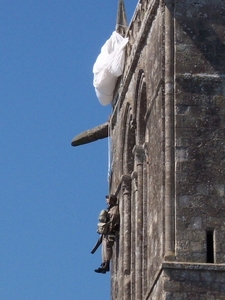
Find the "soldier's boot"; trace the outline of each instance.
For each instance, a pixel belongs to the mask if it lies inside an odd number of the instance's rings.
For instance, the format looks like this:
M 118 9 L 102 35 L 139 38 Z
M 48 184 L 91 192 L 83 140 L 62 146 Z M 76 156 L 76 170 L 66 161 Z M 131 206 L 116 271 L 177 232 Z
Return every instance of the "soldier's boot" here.
M 104 266 L 106 270 L 106 272 L 109 272 L 110 270 L 110 261 L 108 261 L 104 264 L 106 265 Z
M 100 267 L 99 268 L 94 270 L 96 273 L 100 273 L 105 274 L 107 271 L 108 273 L 110 269 L 109 265 L 109 261 L 102 263 Z

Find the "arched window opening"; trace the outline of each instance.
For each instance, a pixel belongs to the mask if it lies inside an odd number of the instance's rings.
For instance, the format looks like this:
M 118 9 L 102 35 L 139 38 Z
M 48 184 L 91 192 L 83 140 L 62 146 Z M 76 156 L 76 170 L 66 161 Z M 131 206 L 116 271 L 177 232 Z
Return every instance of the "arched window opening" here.
M 134 167 L 134 163 L 133 150 L 135 143 L 135 131 L 133 127 L 131 126 L 132 120 L 132 116 L 130 113 L 127 118 L 126 131 L 126 136 L 124 154 L 124 174 L 131 174 L 133 171 Z
M 137 129 L 136 139 L 136 143 L 137 145 L 141 145 L 145 142 L 145 138 L 146 122 L 145 118 L 147 107 L 146 85 L 145 79 L 145 75 L 143 70 L 140 70 L 139 72 L 135 96 L 135 103 L 134 107 L 136 118 Z

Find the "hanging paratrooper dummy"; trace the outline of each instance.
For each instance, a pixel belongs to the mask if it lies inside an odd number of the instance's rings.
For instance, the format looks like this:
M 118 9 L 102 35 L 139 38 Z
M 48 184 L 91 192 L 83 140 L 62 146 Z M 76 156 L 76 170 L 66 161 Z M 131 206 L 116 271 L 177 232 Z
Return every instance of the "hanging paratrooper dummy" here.
M 110 261 L 112 257 L 113 251 L 113 246 L 115 241 L 115 237 L 119 229 L 120 216 L 119 215 L 119 208 L 117 204 L 117 197 L 114 195 L 107 196 L 109 195 L 106 196 L 106 201 L 108 206 L 107 210 L 104 210 L 100 212 L 99 219 L 98 228 L 97 232 L 103 236 L 101 236 L 102 240 L 102 262 L 101 266 L 97 269 L 95 269 L 95 272 L 104 274 L 110 270 Z

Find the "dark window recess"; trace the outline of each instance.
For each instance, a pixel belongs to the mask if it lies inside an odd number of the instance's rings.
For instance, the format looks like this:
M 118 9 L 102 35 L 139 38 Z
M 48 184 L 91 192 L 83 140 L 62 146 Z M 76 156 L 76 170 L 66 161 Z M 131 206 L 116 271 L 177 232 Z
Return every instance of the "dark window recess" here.
M 214 240 L 213 235 L 214 237 L 213 230 L 209 230 L 207 231 L 206 232 L 206 253 L 207 251 L 206 255 L 207 257 L 206 256 L 207 263 L 214 263 Z

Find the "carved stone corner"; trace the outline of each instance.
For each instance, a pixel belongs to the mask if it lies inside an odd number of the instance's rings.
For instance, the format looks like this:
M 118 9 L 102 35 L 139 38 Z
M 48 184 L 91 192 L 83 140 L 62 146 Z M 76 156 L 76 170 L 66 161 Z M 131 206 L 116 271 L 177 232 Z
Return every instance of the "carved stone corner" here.
M 165 253 L 164 258 L 165 261 L 175 261 L 176 260 L 175 253 L 171 251 L 169 251 Z
M 116 197 L 121 191 L 122 189 L 123 194 L 127 192 L 130 192 L 131 188 L 131 176 L 129 175 L 122 175 L 118 184 L 117 185 L 114 195 L 115 193 Z
M 123 175 L 122 178 L 122 190 L 124 195 L 127 194 L 129 194 L 131 191 L 131 176 L 129 175 Z
M 134 180 L 132 179 L 137 179 L 138 176 L 136 171 L 133 171 L 131 175 L 131 179 Z

